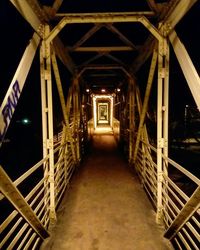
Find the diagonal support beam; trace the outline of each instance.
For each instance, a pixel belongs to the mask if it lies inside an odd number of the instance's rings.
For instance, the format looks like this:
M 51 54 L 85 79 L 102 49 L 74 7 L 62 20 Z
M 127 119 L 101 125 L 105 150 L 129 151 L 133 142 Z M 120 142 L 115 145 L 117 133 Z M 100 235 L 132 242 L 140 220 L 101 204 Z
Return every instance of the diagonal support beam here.
M 54 28 L 46 39 L 46 42 L 51 42 L 67 24 L 76 24 L 83 23 L 81 24 L 88 23 L 111 23 L 122 22 L 120 23 L 127 22 L 141 22 L 144 26 L 148 28 L 151 33 L 158 39 L 160 39 L 161 35 L 160 35 L 158 30 L 151 24 L 145 16 L 132 13 L 128 12 L 120 13 L 92 13 L 66 14 L 61 20 Z
M 37 1 L 35 0 L 10 0 L 10 1 L 16 8 L 19 12 L 25 19 L 33 28 L 39 35 L 42 39 L 44 37 L 43 26 L 45 22 L 46 24 L 49 20 L 48 16 L 45 11 L 41 9 Z M 58 56 L 62 62 L 68 69 L 71 73 L 73 73 L 75 66 L 68 52 L 60 39 L 57 37 L 54 41 L 54 45 L 56 52 Z
M 81 46 L 84 42 L 85 42 L 100 29 L 102 29 L 100 28 L 104 25 L 100 24 L 95 24 L 95 26 L 90 29 L 87 33 L 85 33 L 83 37 L 76 43 L 74 45 L 72 48 L 74 50 Z
M 198 187 L 193 194 L 189 200 L 172 223 L 166 232 L 165 231 L 164 237 L 165 237 L 171 240 L 171 238 L 172 240 L 179 231 L 191 217 L 199 207 L 200 205 L 200 187 Z
M 100 53 L 91 58 L 86 61 L 79 66 L 81 67 L 86 66 L 87 65 L 95 60 L 100 58 L 104 56 L 104 53 Z
M 144 100 L 140 117 L 140 121 L 138 129 L 137 137 L 135 145 L 135 148 L 133 160 L 135 163 L 136 159 L 140 140 L 144 123 L 147 111 L 148 104 L 149 100 L 154 77 L 157 61 L 157 52 L 154 48 L 154 52 L 152 58 L 149 75 L 146 88 Z
M 61 6 L 63 2 L 63 0 L 55 0 L 52 7 L 55 12 L 57 12 Z
M 71 114 L 66 112 L 69 110 L 67 110 L 65 102 L 65 98 L 64 97 L 62 85 L 60 77 L 59 70 L 57 63 L 55 52 L 53 50 L 52 57 L 52 64 L 55 78 L 57 87 L 60 100 L 62 110 L 64 119 L 66 126 L 68 132 L 69 130 L 70 132 L 69 117 L 67 117 L 67 114 Z M 68 135 L 71 147 L 73 158 L 75 162 L 75 152 L 74 148 L 73 139 L 71 133 L 69 132 Z
M 68 51 L 65 47 L 60 38 L 57 36 L 53 41 L 54 48 L 57 55 L 61 61 L 70 72 L 72 74 L 74 73 L 75 69 L 75 65 L 71 57 L 68 52 Z
M 28 21 L 34 30 L 42 37 L 43 35 L 43 25 L 45 21 L 45 16 L 44 18 L 43 13 L 41 9 L 38 9 L 38 15 L 40 15 L 40 17 L 39 19 L 35 12 L 36 11 L 32 8 L 33 4 L 36 8 L 39 5 L 35 6 L 35 0 L 32 4 L 32 7 L 28 0 L 10 0 L 10 1 L 16 8 L 24 18 L 24 19 Z
M 39 236 L 43 239 L 47 238 L 49 235 L 48 231 L 46 230 L 32 209 L 21 194 L 17 188 L 13 185 L 12 181 L 0 165 L 0 190 L 3 194 L 16 209 L 21 215 L 35 231 Z
M 125 67 L 126 66 L 124 62 L 114 56 L 109 54 L 105 54 L 106 57 L 109 58 L 114 61 Z
M 183 44 L 182 44 L 175 31 L 174 31 L 170 33 L 169 38 L 177 58 L 182 70 L 184 75 L 192 94 L 198 108 L 200 111 L 200 94 L 199 96 L 200 90 L 200 78 L 188 54 L 186 49 Z
M 163 21 L 168 27 L 168 32 L 169 34 L 170 30 L 173 30 L 177 24 L 185 15 L 197 1 L 198 0 L 180 0 L 176 6 L 169 12 L 165 16 Z
M 18 66 L 7 92 L 3 101 L 0 108 L 0 146 L 6 133 L 13 115 L 19 99 L 25 83 L 28 74 L 34 58 L 37 49 L 40 41 L 40 38 L 35 32 L 29 44 L 26 48 L 24 53 Z
M 190 9 L 197 1 L 198 0 L 189 0 L 191 1 L 185 0 L 177 0 L 173 1 L 170 1 L 167 7 L 162 9 L 164 10 L 160 13 L 160 23 L 162 20 L 162 24 L 167 27 L 168 27 L 168 30 L 165 30 L 166 34 L 166 36 L 174 29 L 177 24 Z M 130 70 L 135 73 L 140 69 L 140 68 L 146 61 L 152 53 L 153 51 L 155 40 L 152 36 L 149 36 L 145 43 L 142 47 L 139 52 L 140 52 L 138 56 L 134 61 L 132 65 Z M 159 28 L 159 32 L 161 30 L 162 26 Z
M 131 47 L 136 50 L 137 50 L 137 47 L 124 35 L 115 27 L 111 24 L 106 24 L 106 25 L 105 27 L 112 32 L 118 36 L 120 40 L 126 44 L 127 45 Z

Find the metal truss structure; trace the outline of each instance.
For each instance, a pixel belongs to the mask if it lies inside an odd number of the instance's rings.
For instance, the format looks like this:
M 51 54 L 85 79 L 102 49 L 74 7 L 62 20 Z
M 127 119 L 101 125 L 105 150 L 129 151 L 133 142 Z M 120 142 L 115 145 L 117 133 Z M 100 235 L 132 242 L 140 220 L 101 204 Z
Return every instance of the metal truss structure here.
M 32 249 L 36 249 L 48 235 L 51 224 L 56 223 L 56 210 L 74 171 L 81 161 L 88 138 L 88 129 L 92 122 L 92 100 L 90 94 L 96 91 L 88 80 L 93 75 L 102 77 L 111 76 L 118 78 L 123 78 L 123 82 L 113 82 L 109 94 L 113 99 L 113 110 L 114 116 L 111 126 L 116 134 L 120 131 L 119 137 L 124 143 L 124 149 L 131 167 L 135 167 L 143 185 L 155 208 L 156 212 L 157 223 L 164 225 L 166 231 L 164 235 L 179 249 L 198 249 L 200 242 L 199 232 L 200 202 L 200 180 L 168 157 L 169 93 L 170 44 L 173 49 L 198 108 L 200 110 L 200 78 L 186 49 L 174 29 L 188 11 L 196 4 L 197 0 L 171 0 L 158 4 L 153 0 L 147 0 L 150 10 L 130 12 L 80 13 L 63 13 L 59 12 L 60 7 L 65 4 L 63 0 L 54 0 L 53 6 L 43 6 L 39 0 L 9 0 L 12 4 L 34 30 L 33 36 L 25 50 L 0 108 L 0 133 L 2 145 L 16 107 L 38 49 L 40 56 L 38 62 L 40 66 L 42 127 L 43 141 L 43 158 L 15 181 L 11 181 L 4 168 L 0 166 L 0 202 L 6 200 L 14 207 L 7 217 L 1 222 L 0 229 L 1 234 L 0 249 Z M 156 77 L 157 85 L 157 133 L 156 146 L 150 143 L 146 119 L 153 82 Z M 143 44 L 137 45 L 117 28 L 116 24 L 135 24 L 148 34 Z M 94 37 L 102 28 L 115 36 L 124 45 L 100 46 L 95 44 L 91 46 L 84 45 L 90 38 Z M 182 190 L 168 175 L 169 166 L 179 171 L 185 176 L 191 180 L 195 187 L 193 194 L 189 195 Z M 86 25 L 90 27 L 79 40 L 72 45 L 66 44 L 64 37 L 64 29 L 71 25 L 77 24 Z M 62 130 L 57 138 L 54 132 L 53 94 L 52 85 L 55 83 L 57 89 L 62 113 Z M 144 98 L 142 102 L 140 86 L 135 77 L 137 73 L 150 57 L 151 60 Z M 37 171 L 42 171 L 42 176 L 32 190 L 24 196 L 18 188 L 22 183 L 30 181 L 30 176 Z M 63 64 L 72 77 L 67 96 L 64 92 L 58 60 Z M 130 64 L 117 57 L 115 53 L 128 53 L 134 53 Z M 73 57 L 77 53 L 90 55 L 87 59 L 79 64 L 75 63 Z M 112 63 L 95 63 L 100 59 L 109 59 Z M 115 92 L 117 87 L 124 88 L 120 93 Z M 89 94 L 84 90 L 89 89 Z

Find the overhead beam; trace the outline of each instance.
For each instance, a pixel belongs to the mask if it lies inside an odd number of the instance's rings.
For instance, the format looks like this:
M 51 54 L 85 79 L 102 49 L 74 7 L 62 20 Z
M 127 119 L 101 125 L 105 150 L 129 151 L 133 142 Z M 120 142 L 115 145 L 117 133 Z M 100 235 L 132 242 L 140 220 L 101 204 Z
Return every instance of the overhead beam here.
M 183 44 L 182 44 L 175 31 L 174 31 L 170 33 L 169 38 L 177 58 L 183 73 L 190 89 L 195 101 L 198 108 L 200 111 L 200 94 L 199 96 L 200 90 L 200 78 L 194 66 L 186 49 Z
M 57 12 L 61 6 L 63 2 L 63 0 L 55 0 L 52 7 L 55 12 Z
M 43 25 L 46 19 L 41 10 L 38 6 L 34 6 L 36 5 L 35 1 L 31 0 L 32 1 L 22 0 L 10 0 L 10 1 L 16 8 L 25 19 L 26 20 L 27 20 L 32 27 L 40 36 L 41 38 L 43 35 Z M 33 6 L 38 8 L 37 14 L 35 13 L 35 9 L 33 9 Z M 31 5 L 30 3 L 31 1 Z
M 122 12 L 120 13 L 92 13 L 66 14 L 62 19 L 54 28 L 46 39 L 46 42 L 51 42 L 65 26 L 67 24 L 72 24 L 97 23 L 112 23 L 121 22 L 119 23 L 128 22 L 141 22 L 144 26 L 148 28 L 151 33 L 156 36 L 157 39 L 161 36 L 157 30 L 148 20 L 145 16 L 140 15 L 131 13 L 132 12 Z
M 165 25 L 167 25 L 168 28 L 167 33 L 174 29 L 177 24 L 185 15 L 197 1 L 198 0 L 180 0 L 176 6 L 166 15 L 165 16 L 163 21 Z
M 48 15 L 46 14 L 44 10 L 41 9 L 37 1 L 35 0 L 10 0 L 10 1 L 16 8 L 19 12 L 25 19 L 33 28 L 39 35 L 42 39 L 44 36 L 43 27 L 44 23 L 49 21 Z M 55 50 L 58 56 L 63 63 L 68 69 L 71 73 L 72 73 L 75 67 L 75 66 L 68 52 L 63 45 L 61 40 L 57 37 L 58 38 L 54 39 L 54 44 Z
M 90 16 L 94 14 L 95 15 L 100 15 L 105 14 L 106 17 L 108 14 L 113 15 L 113 14 L 120 15 L 123 13 L 123 14 L 128 16 L 129 15 L 133 15 L 137 16 L 136 15 L 140 16 L 142 15 L 146 16 L 151 17 L 155 16 L 155 12 L 153 11 L 139 11 L 135 12 L 115 12 L 105 13 L 107 12 L 103 13 L 102 12 L 100 13 L 84 13 L 85 16 Z M 57 12 L 56 17 L 64 17 L 75 16 L 80 15 L 80 13 L 68 14 L 70 13 L 58 13 Z M 82 16 L 82 13 L 81 14 Z
M 120 70 L 125 73 L 125 75 L 129 78 L 133 78 L 133 76 L 122 66 L 120 66 L 115 64 L 111 65 L 113 64 L 109 65 L 91 65 L 85 66 L 82 70 L 81 69 L 77 75 L 78 79 L 86 70 Z
M 87 66 L 87 65 L 97 59 L 101 58 L 101 57 L 105 55 L 102 53 L 100 53 L 98 54 L 93 57 L 92 57 L 86 61 L 82 63 L 79 67 Z
M 93 35 L 102 27 L 102 24 L 95 24 L 95 26 L 91 28 L 88 32 L 84 34 L 82 38 L 77 42 L 74 44 L 72 48 L 73 48 L 73 50 L 77 49 L 79 47 L 85 42 Z
M 109 58 L 114 61 L 120 64 L 121 65 L 126 67 L 125 63 L 116 57 L 112 55 L 108 54 L 105 54 L 106 57 Z
M 111 24 L 106 24 L 106 28 L 118 36 L 119 39 L 127 45 L 131 47 L 136 50 L 137 50 L 137 47 L 123 34 L 115 27 Z
M 79 47 L 74 49 L 74 47 L 70 48 L 69 46 L 68 49 L 69 50 L 75 52 L 114 52 L 112 51 L 116 52 L 131 51 L 135 50 L 132 47 L 128 46 L 111 46 L 109 47 Z
M 176 0 L 174 1 L 170 1 L 168 5 L 164 8 L 163 9 L 159 16 L 160 21 L 165 27 L 166 36 L 174 29 L 177 24 L 190 9 L 197 1 L 198 0 L 193 0 L 187 1 L 189 0 Z M 150 36 L 149 36 L 144 45 L 140 49 L 138 57 L 136 58 L 131 66 L 130 70 L 135 74 L 146 61 L 152 53 L 155 45 L 155 41 L 154 37 Z M 159 31 L 163 28 L 160 26 Z M 177 17 L 175 17 L 176 13 L 178 13 Z

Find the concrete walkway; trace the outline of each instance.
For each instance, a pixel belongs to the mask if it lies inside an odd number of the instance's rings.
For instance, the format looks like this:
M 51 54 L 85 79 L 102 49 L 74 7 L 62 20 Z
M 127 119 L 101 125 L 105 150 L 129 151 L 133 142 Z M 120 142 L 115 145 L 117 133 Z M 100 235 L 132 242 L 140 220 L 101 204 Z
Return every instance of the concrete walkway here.
M 42 249 L 63 250 L 159 250 L 171 249 L 168 241 L 162 237 L 162 230 L 158 228 L 155 222 L 155 214 L 149 201 L 138 180 L 137 176 L 130 172 L 127 163 L 118 150 L 116 143 L 112 134 L 95 134 L 93 138 L 91 151 L 88 157 L 74 176 L 70 186 L 58 210 L 58 224 L 53 228 L 52 236 L 42 247 Z

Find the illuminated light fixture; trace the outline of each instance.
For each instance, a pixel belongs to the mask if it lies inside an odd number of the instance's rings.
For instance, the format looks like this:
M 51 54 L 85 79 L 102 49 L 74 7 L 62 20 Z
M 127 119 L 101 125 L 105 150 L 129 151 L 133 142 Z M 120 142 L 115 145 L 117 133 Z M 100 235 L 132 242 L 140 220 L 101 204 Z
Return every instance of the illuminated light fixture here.
M 120 92 L 122 90 L 119 88 L 117 88 L 117 92 Z
M 25 126 L 26 125 L 30 123 L 30 120 L 26 118 L 24 118 L 23 120 L 22 118 L 22 122 Z
M 104 93 L 107 91 L 105 89 L 101 89 L 101 92 Z
M 89 93 L 91 91 L 88 89 L 86 89 L 86 92 Z

